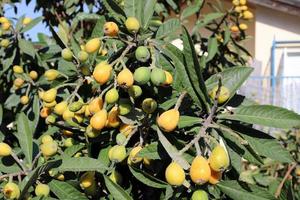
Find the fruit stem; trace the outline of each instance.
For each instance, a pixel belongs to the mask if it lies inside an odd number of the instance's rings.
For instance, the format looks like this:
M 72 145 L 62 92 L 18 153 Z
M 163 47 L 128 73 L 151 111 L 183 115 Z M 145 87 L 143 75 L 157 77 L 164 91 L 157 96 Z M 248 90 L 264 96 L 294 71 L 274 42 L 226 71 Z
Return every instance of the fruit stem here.
M 120 56 L 120 57 L 115 60 L 110 64 L 113 66 L 119 64 L 121 61 L 131 49 L 131 48 L 135 46 L 135 44 L 131 44 L 127 46 Z
M 55 88 L 58 89 L 69 86 L 77 86 L 77 83 L 68 83 L 60 85 L 59 85 Z
M 283 187 L 285 182 L 288 178 L 293 170 L 297 165 L 297 163 L 293 163 L 292 165 L 289 165 L 288 169 L 284 177 L 278 187 L 275 194 L 275 197 L 278 198 L 281 192 L 282 188 Z
M 0 176 L 0 181 L 8 177 L 9 178 L 9 182 L 12 182 L 13 177 L 16 176 L 27 175 L 28 173 L 28 171 L 23 172 L 23 171 L 14 173 L 7 174 L 3 174 L 5 175 Z
M 187 94 L 187 92 L 185 91 L 183 91 L 178 98 L 174 108 L 176 110 L 178 110 L 184 98 Z
M 19 165 L 22 169 L 23 173 L 24 171 L 25 173 L 26 169 L 22 162 L 21 161 L 13 151 L 11 154 L 11 155 L 14 159 Z

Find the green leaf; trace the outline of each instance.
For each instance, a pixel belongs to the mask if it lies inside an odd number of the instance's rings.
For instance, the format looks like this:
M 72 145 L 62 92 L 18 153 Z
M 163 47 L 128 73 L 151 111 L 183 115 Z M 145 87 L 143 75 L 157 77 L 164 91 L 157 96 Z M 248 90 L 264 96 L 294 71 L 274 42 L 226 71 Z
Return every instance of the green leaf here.
M 70 147 L 67 148 L 64 152 L 63 156 L 67 157 L 71 157 L 77 153 L 79 151 L 85 147 L 85 145 L 83 144 L 77 144 L 79 145 L 74 145 Z
M 221 181 L 218 185 L 217 183 L 217 187 L 221 189 L 221 191 L 234 200 L 250 200 L 248 199 L 255 200 L 275 200 L 276 198 L 269 193 L 268 192 L 268 191 L 255 185 L 246 184 L 241 182 L 235 181 L 230 181 L 232 180 L 228 181 Z
M 171 6 L 173 10 L 177 10 L 178 9 L 178 5 L 173 1 L 175 0 L 166 0 L 167 3 Z
M 28 194 L 28 192 L 27 192 L 32 185 L 33 185 L 40 176 L 40 175 L 45 173 L 46 172 L 47 172 L 52 168 L 60 164 L 61 160 L 53 160 L 55 161 L 50 161 L 38 167 L 33 170 L 26 176 L 24 178 L 20 184 L 21 193 L 20 195 L 20 199 L 24 199 L 24 196 Z
M 23 39 L 19 39 L 18 41 L 20 49 L 26 54 L 27 54 L 34 58 L 36 54 L 35 48 L 33 47 L 32 43 L 28 41 Z
M 11 56 L 10 54 L 9 57 L 7 59 L 3 60 L 2 64 L 3 66 L 3 68 L 0 72 L 0 77 L 9 69 L 11 68 L 11 64 L 12 65 L 16 55 L 16 49 L 13 49 Z
M 8 109 L 9 110 L 10 110 L 14 107 L 18 105 L 20 101 L 20 96 L 17 95 L 13 93 L 13 94 L 10 95 L 6 100 L 4 104 L 4 108 Z
M 146 1 L 144 0 L 144 8 L 143 6 L 144 11 L 142 15 L 141 14 L 142 20 L 142 25 L 144 29 L 148 29 L 147 28 L 149 24 L 149 20 L 150 21 L 153 15 L 156 2 L 158 1 L 156 0 L 146 0 Z
M 197 14 L 195 13 L 200 12 L 200 9 L 203 3 L 203 0 L 197 0 L 195 4 L 190 5 L 183 10 L 181 14 L 181 18 L 180 16 L 181 20 L 182 20 L 193 15 L 193 14 Z
M 200 28 L 201 28 L 212 22 L 212 21 L 221 17 L 224 16 L 224 13 L 210 13 L 206 15 L 205 15 L 203 19 L 197 21 L 192 31 L 192 35 L 198 32 Z
M 97 22 L 92 32 L 91 38 L 93 38 L 102 37 L 104 34 L 103 28 L 105 21 L 105 20 L 104 16 L 101 16 L 97 21 Z
M 200 122 L 202 121 L 201 118 L 197 117 L 187 116 L 182 115 L 179 120 L 178 127 L 179 129 L 192 126 L 202 123 Z
M 127 17 L 133 17 L 137 18 L 140 23 L 141 25 L 142 23 L 142 16 L 144 12 L 144 7 L 145 5 L 143 0 L 124 0 L 124 10 Z
M 32 106 L 32 109 L 30 113 L 29 114 L 29 119 L 30 119 L 29 122 L 32 134 L 33 132 L 33 135 L 35 131 L 39 121 L 40 115 L 40 104 L 39 99 L 37 95 L 35 95 L 34 98 Z M 31 116 L 33 118 L 30 118 Z
M 246 106 L 239 108 L 235 109 L 232 113 L 225 113 L 218 116 L 219 119 L 226 119 L 240 121 L 252 124 L 256 124 L 266 126 L 278 128 L 284 128 L 288 129 L 298 127 L 300 127 L 300 115 L 286 109 L 274 106 L 268 105 L 254 105 L 250 106 Z
M 208 62 L 212 60 L 217 53 L 218 51 L 218 42 L 216 38 L 214 37 L 210 37 L 208 40 L 208 55 L 206 59 L 206 62 Z
M 43 20 L 43 17 L 38 17 L 34 19 L 31 21 L 31 22 L 21 29 L 20 33 L 23 33 L 31 29 Z
M 161 25 L 159 27 L 156 34 L 156 39 L 162 39 L 169 36 L 177 33 L 181 28 L 181 24 L 179 20 L 174 18 L 166 21 Z
M 228 88 L 232 97 L 235 93 L 247 79 L 253 71 L 253 68 L 249 67 L 244 67 L 236 66 L 225 70 L 217 74 L 215 74 L 205 81 L 206 87 L 208 91 L 211 91 L 214 87 L 218 86 L 218 80 L 219 80 L 218 76 L 220 75 L 222 78 L 222 85 Z
M 199 99 L 199 101 L 201 101 L 208 107 L 209 98 L 207 93 L 206 88 L 202 74 L 202 71 L 195 51 L 194 44 L 189 34 L 187 29 L 183 26 L 184 31 L 183 32 L 183 40 L 184 50 L 183 50 L 185 61 L 185 69 L 188 76 L 188 79 L 182 79 L 184 85 L 189 80 L 195 91 Z
M 64 157 L 62 161 L 62 164 L 55 170 L 58 171 L 70 171 L 74 172 L 89 171 L 97 171 L 101 173 L 104 173 L 107 169 L 107 167 L 103 165 L 104 164 L 100 161 L 99 160 L 87 157 L 83 157 L 75 158 L 74 157 L 70 158 Z
M 190 164 L 180 155 L 178 150 L 177 150 L 175 146 L 173 146 L 163 134 L 157 126 L 157 132 L 159 140 L 162 145 L 166 151 L 172 159 L 174 161 L 178 163 L 183 169 L 188 170 L 190 168 Z
M 111 146 L 108 146 L 108 147 L 101 149 L 98 156 L 98 160 L 100 160 L 103 164 L 104 165 L 108 167 L 109 167 L 110 163 L 110 161 L 108 155 L 109 149 L 110 151 Z
M 71 62 L 66 61 L 62 59 L 60 59 L 58 63 L 58 71 L 59 71 L 68 76 L 73 76 L 77 74 L 77 70 L 75 65 Z
M 29 121 L 26 115 L 23 112 L 19 114 L 17 120 L 17 132 L 16 137 L 17 137 L 22 150 L 25 156 L 27 162 L 31 167 L 32 162 L 33 150 L 33 136 L 32 131 L 30 128 Z
M 61 24 L 58 25 L 58 30 L 57 34 L 61 40 L 62 40 L 66 47 L 67 47 L 67 44 L 69 43 L 69 39 L 68 35 L 69 35 L 68 25 L 65 23 Z
M 129 166 L 129 168 L 134 177 L 138 180 L 146 185 L 151 186 L 149 187 L 160 188 L 165 188 L 169 185 L 167 183 L 160 180 L 156 178 L 145 172 L 144 171 L 131 166 Z
M 114 19 L 120 23 L 122 23 L 126 20 L 125 16 L 126 16 L 124 12 L 118 5 L 114 0 L 103 0 L 102 2 L 104 6 L 113 17 Z
M 139 151 L 138 155 L 141 157 L 145 157 L 149 159 L 155 160 L 156 159 L 161 159 L 158 152 L 159 152 L 158 149 L 158 142 L 154 142 L 146 146 Z
M 243 142 L 238 139 L 241 138 L 238 133 L 237 133 L 233 130 L 229 128 L 224 129 L 223 125 L 222 127 L 221 125 L 221 133 L 222 137 L 226 140 L 226 144 L 230 149 L 241 157 L 242 157 L 250 162 L 258 165 L 262 163 L 263 162 L 259 155 L 251 148 L 251 146 L 241 143 Z M 237 170 L 240 169 L 240 164 L 236 163 L 235 162 L 234 166 Z M 230 157 L 230 159 L 236 159 L 238 158 L 237 155 L 233 157 Z M 233 162 L 234 162 L 234 160 L 230 161 Z
M 122 187 L 121 187 L 117 184 L 116 184 L 112 181 L 106 176 L 104 175 L 105 184 L 110 193 L 113 197 L 116 200 L 132 200 L 132 199 L 129 194 L 125 191 L 124 191 Z
M 183 81 L 184 80 L 189 80 L 187 70 L 183 63 L 183 55 L 181 51 L 177 48 L 171 44 L 167 44 L 167 46 L 166 47 L 158 46 L 158 48 L 170 58 L 171 58 L 176 68 L 176 74 L 177 72 L 179 74 L 178 79 L 179 77 L 182 83 Z M 195 103 L 200 107 L 202 107 L 201 101 L 200 101 L 194 88 L 191 82 L 189 81 L 185 81 L 184 84 L 186 90 Z
M 277 161 L 285 163 L 289 163 L 294 161 L 291 155 L 288 150 L 281 145 L 276 139 L 270 136 L 265 133 L 250 127 L 242 126 L 240 126 L 237 131 L 238 131 L 241 136 L 248 141 L 251 146 L 258 154 L 274 160 Z
M 82 193 L 76 189 L 71 185 L 65 182 L 53 179 L 49 184 L 50 189 L 59 199 L 68 200 L 88 200 L 88 198 Z

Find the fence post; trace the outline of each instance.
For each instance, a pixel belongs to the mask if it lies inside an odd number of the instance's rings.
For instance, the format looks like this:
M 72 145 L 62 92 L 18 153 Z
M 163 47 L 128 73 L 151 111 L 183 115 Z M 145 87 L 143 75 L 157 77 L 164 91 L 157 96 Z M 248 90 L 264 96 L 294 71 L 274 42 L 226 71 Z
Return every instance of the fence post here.
M 274 39 L 272 43 L 271 52 L 271 104 L 274 105 L 275 105 L 275 98 L 276 82 L 275 65 L 275 54 L 276 44 L 276 40 Z

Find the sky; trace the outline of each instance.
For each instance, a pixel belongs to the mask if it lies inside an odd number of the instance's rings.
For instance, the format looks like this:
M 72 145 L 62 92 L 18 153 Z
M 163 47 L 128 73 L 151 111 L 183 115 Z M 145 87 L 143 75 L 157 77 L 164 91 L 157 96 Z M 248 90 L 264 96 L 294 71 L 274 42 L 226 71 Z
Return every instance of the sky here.
M 4 7 L 5 12 L 5 16 L 9 18 L 15 18 L 24 15 L 33 19 L 42 15 L 41 11 L 37 12 L 34 12 L 35 2 L 36 1 L 31 1 L 29 5 L 26 5 L 25 0 L 23 0 L 21 1 L 23 2 L 19 3 L 14 4 L 17 6 L 18 10 L 17 16 L 14 12 L 14 10 L 12 6 L 6 5 Z M 37 33 L 42 32 L 45 34 L 50 35 L 50 31 L 46 27 L 44 23 L 40 22 L 40 23 L 31 29 L 30 31 L 26 32 L 26 34 L 29 34 L 33 41 L 37 41 Z

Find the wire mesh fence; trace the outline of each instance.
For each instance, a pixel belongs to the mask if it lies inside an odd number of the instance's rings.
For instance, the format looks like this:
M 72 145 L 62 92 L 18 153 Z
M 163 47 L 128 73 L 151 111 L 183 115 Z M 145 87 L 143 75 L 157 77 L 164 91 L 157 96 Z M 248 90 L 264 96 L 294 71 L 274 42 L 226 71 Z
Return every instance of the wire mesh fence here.
M 272 77 L 268 76 L 252 76 L 242 87 L 239 92 L 239 93 L 244 95 L 257 102 L 260 104 L 269 104 L 286 108 L 294 111 L 300 114 L 300 77 L 296 76 L 289 76 L 273 77 L 273 79 L 275 82 L 275 87 L 272 87 L 271 81 Z

